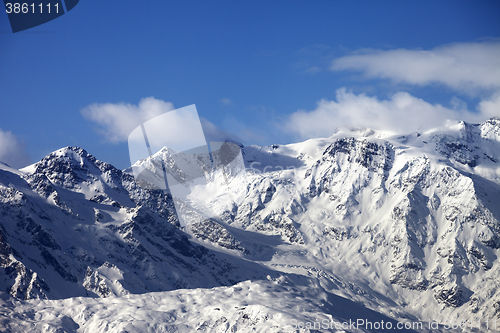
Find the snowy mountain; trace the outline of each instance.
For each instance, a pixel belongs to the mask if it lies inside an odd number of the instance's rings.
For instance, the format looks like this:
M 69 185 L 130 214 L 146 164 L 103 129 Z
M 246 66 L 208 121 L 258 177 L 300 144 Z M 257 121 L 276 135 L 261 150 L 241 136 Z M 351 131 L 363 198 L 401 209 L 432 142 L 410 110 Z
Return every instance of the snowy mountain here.
M 156 187 L 137 183 L 130 169 L 123 171 L 96 159 L 81 148 L 67 147 L 50 154 L 39 162 L 19 171 L 0 164 L 0 286 L 3 293 L 0 327 L 16 332 L 30 328 L 39 331 L 117 332 L 271 331 L 336 331 L 331 327 L 307 327 L 306 323 L 340 323 L 361 318 L 389 322 L 425 322 L 415 331 L 449 331 L 446 327 L 430 327 L 430 322 L 445 325 L 451 320 L 468 321 L 467 330 L 482 332 L 500 317 L 500 175 L 500 118 L 493 118 L 481 124 L 458 122 L 422 133 L 401 135 L 368 129 L 338 130 L 332 137 L 287 145 L 241 147 L 246 169 L 243 176 L 219 171 L 211 174 L 203 191 L 193 192 L 180 207 L 190 218 L 190 224 L 180 225 L 172 197 Z M 150 171 L 147 179 L 155 178 L 155 164 L 171 165 L 174 152 L 164 149 L 150 158 L 136 163 L 135 167 Z M 345 331 L 384 331 L 375 327 L 339 327 Z M 209 218 L 194 208 L 203 206 L 210 208 Z

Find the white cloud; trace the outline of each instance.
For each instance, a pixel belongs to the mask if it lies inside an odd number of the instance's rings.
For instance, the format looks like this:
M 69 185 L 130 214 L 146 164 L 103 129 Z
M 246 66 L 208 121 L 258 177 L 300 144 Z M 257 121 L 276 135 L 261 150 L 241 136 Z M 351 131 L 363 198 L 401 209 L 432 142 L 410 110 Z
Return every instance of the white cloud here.
M 128 138 L 129 152 L 132 164 L 153 154 L 156 153 L 164 147 L 170 148 L 176 151 L 185 151 L 195 149 L 208 152 L 208 148 L 204 148 L 207 144 L 195 105 L 190 105 L 185 107 L 164 113 L 149 120 L 138 126 L 129 134 Z
M 285 130 L 294 133 L 301 139 L 316 137 L 327 137 L 333 134 L 336 128 L 342 127 L 357 128 L 365 127 L 391 131 L 397 133 L 409 133 L 419 130 L 421 131 L 442 125 L 449 119 L 454 119 L 475 122 L 480 122 L 492 116 L 496 111 L 497 115 L 500 102 L 500 97 L 483 103 L 480 107 L 480 113 L 472 113 L 464 109 L 453 110 L 437 104 L 432 104 L 404 92 L 398 92 L 387 100 L 380 100 L 375 97 L 371 97 L 364 94 L 356 95 L 341 88 L 336 91 L 336 101 L 323 100 L 319 101 L 315 110 L 309 111 L 300 110 L 290 115 L 285 125 Z
M 480 113 L 489 118 L 496 116 L 500 116 L 500 92 L 498 92 L 494 94 L 488 99 L 487 100 L 483 100 L 478 104 L 477 109 Z
M 10 132 L 5 132 L 0 129 L 0 161 L 6 163 L 10 166 L 14 168 L 20 168 L 25 166 L 29 164 L 30 160 L 29 156 L 25 152 L 24 144 L 18 140 L 18 138 Z
M 107 140 L 115 143 L 130 140 L 129 135 L 140 125 L 158 116 L 168 113 L 165 117 L 157 118 L 148 124 L 148 138 L 153 150 L 165 145 L 178 150 L 187 149 L 194 145 L 200 144 L 202 133 L 208 142 L 217 142 L 229 139 L 241 142 L 239 137 L 220 128 L 206 119 L 199 118 L 195 110 L 190 107 L 179 109 L 175 112 L 167 112 L 175 109 L 172 103 L 149 97 L 141 100 L 138 105 L 122 103 L 108 103 L 100 104 L 96 103 L 88 106 L 81 111 L 82 115 L 100 126 L 100 131 Z M 233 102 L 228 99 L 222 99 L 221 103 L 228 105 Z M 138 135 L 142 138 L 142 132 Z M 160 128 L 155 128 L 156 124 Z
M 174 107 L 172 103 L 156 99 L 153 97 L 142 98 L 137 106 L 132 104 L 124 103 L 96 103 L 88 106 L 81 111 L 82 115 L 88 119 L 98 124 L 101 128 L 101 132 L 108 141 L 116 143 L 123 141 L 127 141 L 128 136 L 136 127 L 150 119 L 174 109 Z
M 398 49 L 385 51 L 381 50 L 372 50 L 363 52 L 364 54 L 351 55 L 338 58 L 332 61 L 330 69 L 335 71 L 344 70 L 355 70 L 362 71 L 368 78 L 380 78 L 391 79 L 395 81 L 417 85 L 427 85 L 431 83 L 440 83 L 457 90 L 464 91 L 473 95 L 479 90 L 495 90 L 500 89 L 500 42 L 483 42 L 481 43 L 458 43 L 445 45 L 429 50 L 418 50 Z

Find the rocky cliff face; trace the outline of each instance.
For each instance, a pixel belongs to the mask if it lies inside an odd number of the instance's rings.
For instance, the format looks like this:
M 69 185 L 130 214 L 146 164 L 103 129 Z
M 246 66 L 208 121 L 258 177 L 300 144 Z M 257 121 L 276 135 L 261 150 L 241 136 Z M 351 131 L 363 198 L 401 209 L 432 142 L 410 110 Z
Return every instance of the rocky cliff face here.
M 370 130 L 340 131 L 326 139 L 316 139 L 292 145 L 242 148 L 247 170 L 242 178 L 216 174 L 210 179 L 215 189 L 210 197 L 193 197 L 193 202 L 206 202 L 212 209 L 213 217 L 200 216 L 193 208 L 191 223 L 182 228 L 179 224 L 171 197 L 163 191 L 139 186 L 133 176 L 95 158 L 80 148 L 64 148 L 49 155 L 36 164 L 19 171 L 3 166 L 0 172 L 0 287 L 11 295 L 20 299 L 84 296 L 102 297 L 186 288 L 224 286 L 247 280 L 289 274 L 314 276 L 326 291 L 347 297 L 383 311 L 401 311 L 426 320 L 442 320 L 452 315 L 470 319 L 499 317 L 500 304 L 499 255 L 500 239 L 500 118 L 493 118 L 481 124 L 455 123 L 441 129 L 401 136 Z M 143 162 L 145 167 L 163 160 L 168 164 L 171 159 L 166 150 Z M 187 201 L 183 209 L 192 209 Z
M 0 233 L 2 276 L 2 290 L 22 299 L 39 298 L 62 298 L 76 296 L 108 296 L 183 288 L 208 287 L 233 284 L 250 276 L 261 277 L 265 269 L 247 271 L 235 263 L 241 259 L 227 259 L 215 252 L 190 241 L 187 235 L 179 229 L 171 198 L 164 191 L 145 189 L 137 186 L 133 177 L 106 163 L 97 160 L 81 148 L 68 147 L 52 153 L 23 173 L 2 170 L 2 184 L 0 189 L 1 225 Z

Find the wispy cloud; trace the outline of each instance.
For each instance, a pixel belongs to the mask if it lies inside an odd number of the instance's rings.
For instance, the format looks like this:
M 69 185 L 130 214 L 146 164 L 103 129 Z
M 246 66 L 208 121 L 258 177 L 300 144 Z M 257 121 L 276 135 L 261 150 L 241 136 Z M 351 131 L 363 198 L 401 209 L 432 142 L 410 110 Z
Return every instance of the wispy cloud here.
M 201 117 L 200 119 L 204 134 L 207 142 L 223 142 L 227 140 L 232 140 L 241 143 L 243 140 L 235 134 L 231 133 L 220 128 L 211 122 L 206 119 Z
M 30 159 L 25 150 L 24 144 L 14 135 L 9 131 L 4 131 L 0 128 L 0 161 L 6 163 L 12 167 L 16 168 L 20 168 L 25 166 L 30 163 Z
M 163 101 L 152 97 L 142 98 L 138 105 L 126 103 L 98 103 L 92 104 L 81 110 L 81 114 L 86 118 L 94 122 L 99 126 L 99 130 L 104 137 L 109 141 L 115 143 L 126 141 L 132 130 L 146 121 L 164 113 L 175 109 L 172 103 Z
M 405 49 L 360 51 L 361 54 L 344 56 L 333 60 L 330 67 L 332 71 L 349 70 L 362 71 L 366 77 L 389 79 L 399 82 L 422 86 L 432 83 L 439 83 L 463 92 L 474 94 L 481 90 L 500 90 L 500 42 L 495 41 L 476 43 L 457 43 L 440 46 L 430 50 L 411 50 Z
M 363 94 L 356 95 L 342 87 L 336 91 L 336 100 L 322 100 L 318 102 L 316 109 L 310 111 L 300 110 L 290 115 L 284 126 L 285 131 L 291 132 L 301 139 L 316 137 L 327 137 L 333 134 L 336 128 L 343 127 L 366 127 L 391 131 L 397 133 L 405 133 L 432 128 L 444 124 L 447 119 L 457 119 L 476 122 L 481 121 L 493 115 L 494 111 L 498 113 L 498 107 L 500 103 L 500 97 L 483 102 L 478 108 L 479 113 L 472 113 L 461 107 L 455 110 L 436 104 L 431 104 L 406 92 L 399 92 L 393 95 L 388 100 L 383 100 Z
M 305 47 L 295 52 L 295 54 L 299 60 L 295 65 L 296 69 L 302 72 L 309 74 L 316 74 L 321 72 L 327 69 L 333 57 L 334 51 L 330 46 L 323 44 L 314 44 Z
M 227 98 L 222 98 L 220 101 L 221 104 L 226 105 L 232 105 L 233 103 L 233 101 Z

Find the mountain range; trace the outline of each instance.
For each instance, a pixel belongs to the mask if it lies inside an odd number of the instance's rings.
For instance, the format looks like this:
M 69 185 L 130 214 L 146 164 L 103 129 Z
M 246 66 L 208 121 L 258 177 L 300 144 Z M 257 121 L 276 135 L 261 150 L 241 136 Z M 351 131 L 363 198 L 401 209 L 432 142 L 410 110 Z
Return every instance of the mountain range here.
M 7 332 L 35 331 L 46 332 L 212 332 L 256 331 L 269 332 L 321 331 L 372 332 L 385 331 L 379 322 L 391 323 L 392 328 L 401 323 L 423 324 L 410 327 L 413 331 L 451 332 L 446 325 L 461 322 L 471 332 L 495 331 L 496 320 L 500 321 L 500 117 L 477 124 L 450 122 L 445 126 L 420 133 L 401 134 L 369 129 L 339 129 L 330 137 L 286 145 L 240 146 L 245 172 L 215 172 L 208 178 L 208 192 L 192 193 L 189 202 L 176 203 L 168 191 L 142 184 L 134 178 L 132 168 L 120 170 L 77 147 L 66 147 L 49 154 L 39 162 L 19 170 L 0 163 L 0 328 Z M 154 164 L 171 163 L 173 151 L 164 149 L 135 165 L 154 171 Z M 179 223 L 180 210 L 190 218 L 186 225 Z M 199 213 L 195 205 L 209 207 L 210 215 Z

